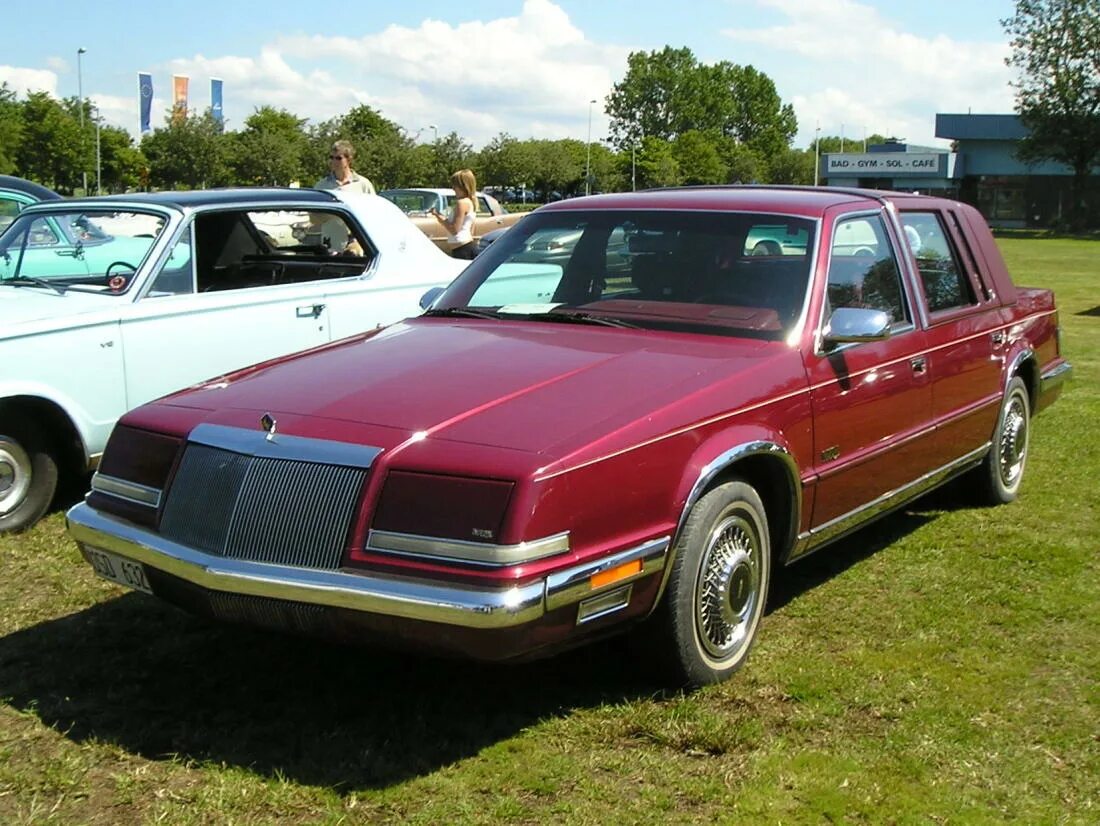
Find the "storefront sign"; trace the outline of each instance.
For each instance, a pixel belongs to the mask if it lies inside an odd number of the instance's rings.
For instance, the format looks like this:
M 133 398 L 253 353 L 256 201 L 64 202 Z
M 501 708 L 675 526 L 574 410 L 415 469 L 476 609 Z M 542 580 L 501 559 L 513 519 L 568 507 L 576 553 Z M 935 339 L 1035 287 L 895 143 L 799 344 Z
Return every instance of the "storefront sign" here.
M 838 176 L 858 176 L 924 173 L 937 173 L 940 168 L 940 161 L 946 154 L 896 153 L 828 154 L 826 158 L 826 174 Z

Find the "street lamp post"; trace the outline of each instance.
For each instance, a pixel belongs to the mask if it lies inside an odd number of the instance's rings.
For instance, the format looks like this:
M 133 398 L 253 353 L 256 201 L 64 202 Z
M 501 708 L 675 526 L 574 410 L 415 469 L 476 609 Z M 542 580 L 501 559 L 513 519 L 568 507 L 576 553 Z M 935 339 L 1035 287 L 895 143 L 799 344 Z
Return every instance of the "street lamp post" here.
M 86 47 L 79 47 L 77 51 L 78 91 L 78 101 L 79 119 L 81 139 L 81 147 L 83 150 L 84 142 L 84 100 L 82 88 L 82 63 L 81 56 L 87 52 Z M 87 171 L 83 167 L 83 159 L 81 160 L 84 195 L 87 195 Z
M 819 157 L 819 141 L 820 127 L 818 124 L 815 128 L 815 136 L 814 147 L 815 151 L 814 172 L 814 185 L 815 187 L 819 185 Z
M 436 124 L 431 124 L 427 127 L 432 130 L 433 134 L 433 144 L 438 143 L 438 130 Z
M 591 167 L 591 134 L 592 112 L 592 105 L 596 103 L 596 99 L 589 100 L 588 115 L 588 131 L 586 145 L 585 195 L 590 194 L 591 175 L 590 171 Z

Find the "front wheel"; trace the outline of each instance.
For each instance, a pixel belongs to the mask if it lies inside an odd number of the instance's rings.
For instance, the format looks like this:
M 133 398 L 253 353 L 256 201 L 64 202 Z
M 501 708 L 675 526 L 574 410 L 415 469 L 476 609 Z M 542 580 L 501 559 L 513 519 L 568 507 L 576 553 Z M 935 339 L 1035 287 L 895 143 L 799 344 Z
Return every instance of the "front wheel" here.
M 1030 401 L 1025 382 L 1018 376 L 1014 376 L 1008 383 L 993 436 L 991 448 L 982 465 L 977 471 L 979 492 L 982 500 L 990 504 L 1002 504 L 1014 501 L 1017 497 L 1025 469 L 1029 443 Z
M 771 575 L 771 553 L 766 513 L 758 492 L 748 483 L 737 480 L 720 485 L 706 494 L 693 507 L 677 545 L 662 616 L 670 664 L 686 684 L 697 686 L 723 681 L 744 664 L 757 632 L 764 611 Z
M 30 527 L 44 514 L 51 502 L 57 487 L 58 473 L 57 464 L 39 430 L 31 422 L 18 420 L 4 425 L 0 435 L 0 533 L 18 531 Z

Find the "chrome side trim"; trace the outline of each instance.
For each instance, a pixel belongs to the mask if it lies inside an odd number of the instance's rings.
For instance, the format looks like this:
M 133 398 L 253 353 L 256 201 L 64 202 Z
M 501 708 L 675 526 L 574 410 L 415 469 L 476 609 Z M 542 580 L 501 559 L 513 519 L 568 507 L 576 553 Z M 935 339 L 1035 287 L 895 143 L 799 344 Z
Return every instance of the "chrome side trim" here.
M 145 506 L 159 508 L 163 490 L 143 485 L 116 477 L 110 476 L 98 472 L 93 475 L 91 482 L 91 490 L 97 492 L 106 494 Z
M 515 565 L 566 552 L 570 549 L 569 533 L 565 532 L 539 539 L 511 545 L 502 545 L 461 540 L 448 539 L 371 529 L 367 535 L 366 550 L 374 552 L 406 554 L 452 561 L 456 560 L 484 565 L 501 566 Z
M 651 540 L 633 548 L 625 550 L 608 557 L 603 557 L 548 576 L 546 580 L 546 606 L 549 611 L 574 603 L 605 590 L 616 588 L 659 571 L 665 567 L 671 538 L 666 536 Z M 591 576 L 636 561 L 642 561 L 641 571 L 633 575 L 611 583 L 603 588 L 593 589 L 590 583 Z
M 278 434 L 271 436 L 260 429 L 258 421 L 256 430 L 205 423 L 200 424 L 193 429 L 187 438 L 187 442 L 201 444 L 255 457 L 296 461 L 303 461 L 368 469 L 383 449 L 373 446 L 306 437 Z
M 449 585 L 422 579 L 378 574 L 317 570 L 215 557 L 169 541 L 79 503 L 67 513 L 68 531 L 79 544 L 106 550 L 210 590 L 281 599 L 322 606 L 350 609 L 415 620 L 478 628 L 504 628 L 532 621 L 544 615 L 544 581 L 540 580 L 525 585 L 500 588 L 482 588 L 466 585 Z
M 1040 384 L 1039 391 L 1041 395 L 1059 386 L 1065 382 L 1071 380 L 1073 375 L 1073 366 L 1068 362 L 1064 362 L 1051 369 L 1042 373 L 1040 380 Z
M 855 530 L 867 522 L 882 515 L 929 491 L 951 477 L 979 463 L 990 449 L 991 443 L 987 442 L 981 447 L 939 468 L 929 472 L 901 487 L 883 494 L 875 500 L 799 535 L 788 561 L 801 557 Z

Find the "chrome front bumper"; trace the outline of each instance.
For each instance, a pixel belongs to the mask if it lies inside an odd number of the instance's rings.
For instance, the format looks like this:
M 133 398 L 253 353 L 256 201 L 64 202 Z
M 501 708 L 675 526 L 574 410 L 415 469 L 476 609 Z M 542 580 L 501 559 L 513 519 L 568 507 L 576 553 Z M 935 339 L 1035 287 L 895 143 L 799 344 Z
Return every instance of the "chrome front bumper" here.
M 548 611 L 589 599 L 664 569 L 670 540 L 664 536 L 601 559 L 572 566 L 530 583 L 495 589 L 368 572 L 326 571 L 230 559 L 197 551 L 79 503 L 67 512 L 68 532 L 79 545 L 110 552 L 209 590 L 362 611 L 375 614 L 473 628 L 507 628 L 537 620 Z M 638 572 L 601 588 L 591 587 L 591 576 L 632 562 L 641 562 Z

